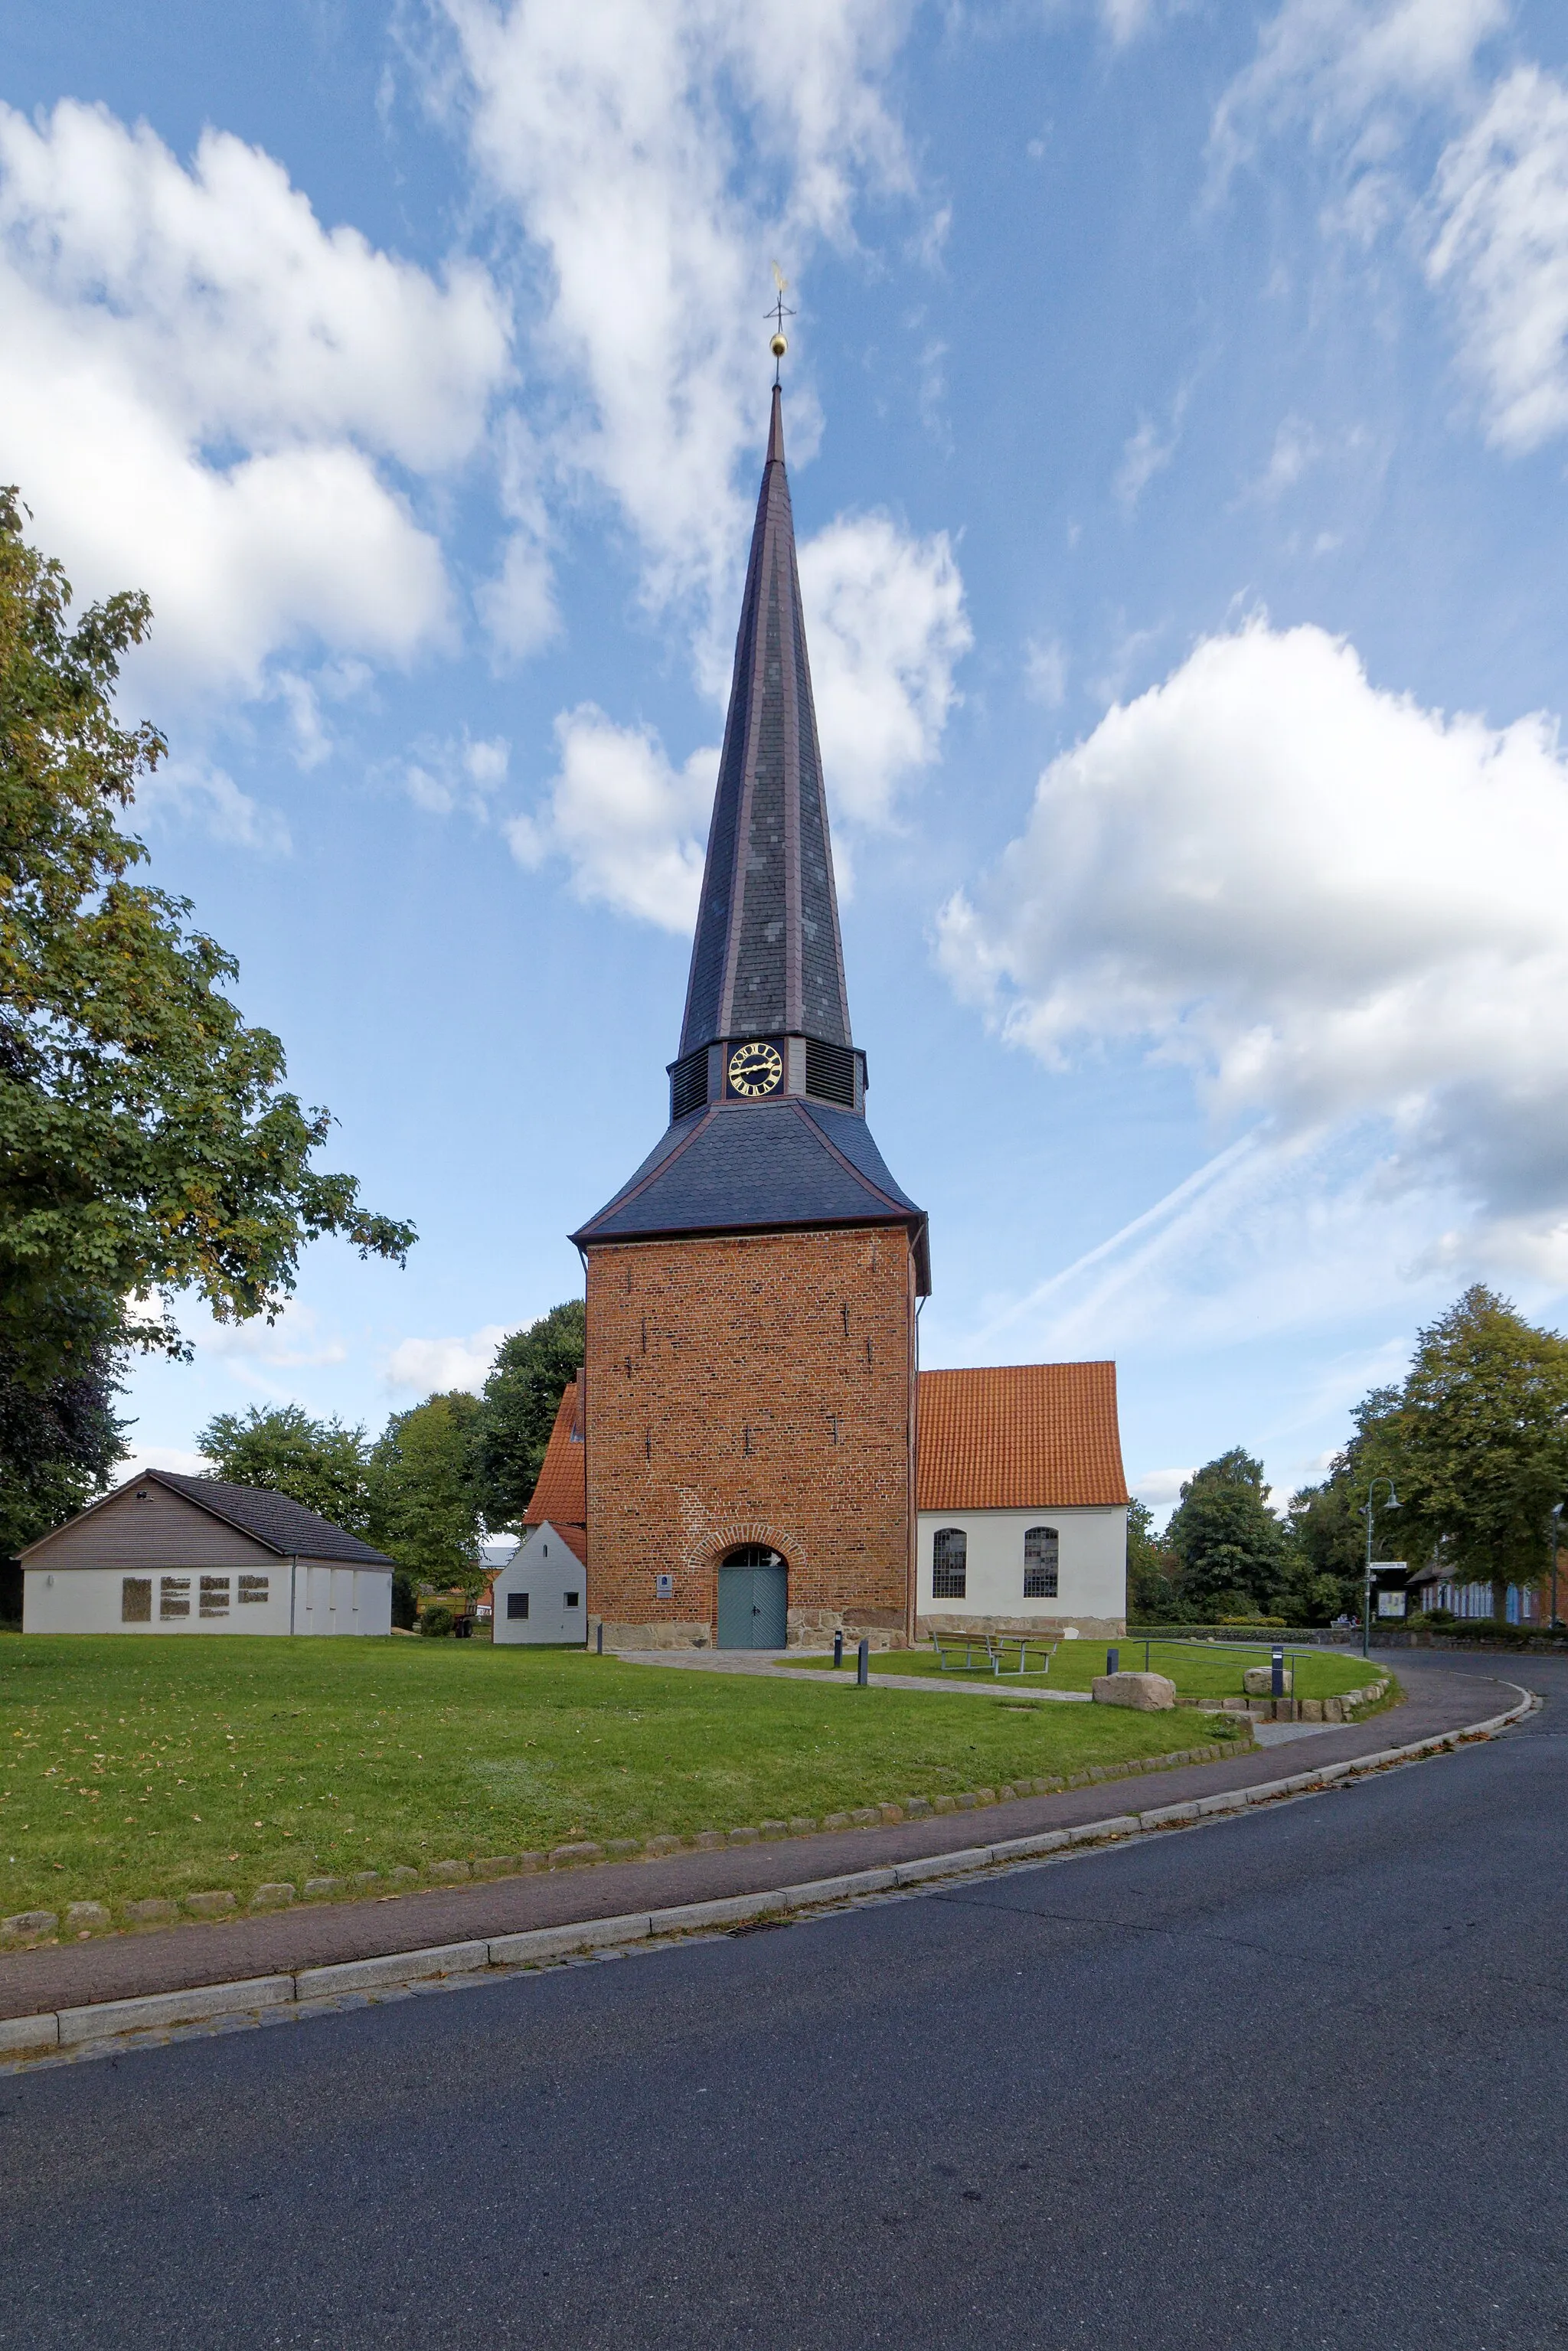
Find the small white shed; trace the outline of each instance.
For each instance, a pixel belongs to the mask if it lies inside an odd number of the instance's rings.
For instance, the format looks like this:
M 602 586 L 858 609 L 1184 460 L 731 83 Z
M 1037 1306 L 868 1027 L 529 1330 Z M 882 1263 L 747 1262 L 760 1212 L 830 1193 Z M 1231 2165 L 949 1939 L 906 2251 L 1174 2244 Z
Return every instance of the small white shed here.
M 226 1482 L 148 1469 L 23 1552 L 25 1633 L 237 1634 L 384 1636 L 391 1630 L 392 1560 L 285 1495 Z
M 548 1520 L 526 1528 L 523 1541 L 495 1579 L 492 1636 L 496 1644 L 569 1645 L 585 1643 L 587 1636 L 586 1579 L 583 1563 L 565 1534 Z

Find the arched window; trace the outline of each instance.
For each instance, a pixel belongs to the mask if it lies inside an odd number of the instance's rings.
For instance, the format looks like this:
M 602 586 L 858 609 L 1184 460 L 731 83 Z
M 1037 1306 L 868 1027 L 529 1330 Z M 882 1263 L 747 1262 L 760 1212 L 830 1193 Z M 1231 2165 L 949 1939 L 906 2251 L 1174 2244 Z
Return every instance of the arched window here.
M 946 1528 L 936 1531 L 933 1542 L 933 1594 L 935 1598 L 965 1598 L 967 1591 L 967 1534 L 961 1528 Z
M 1043 1525 L 1028 1529 L 1024 1540 L 1024 1569 L 1023 1595 L 1031 1598 L 1058 1597 L 1060 1538 L 1057 1529 Z

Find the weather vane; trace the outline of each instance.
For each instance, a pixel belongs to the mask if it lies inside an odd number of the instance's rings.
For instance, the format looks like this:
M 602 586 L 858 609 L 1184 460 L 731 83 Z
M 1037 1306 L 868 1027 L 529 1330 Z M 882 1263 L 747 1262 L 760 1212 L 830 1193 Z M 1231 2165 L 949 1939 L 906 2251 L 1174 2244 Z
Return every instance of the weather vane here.
M 788 350 L 788 340 L 783 329 L 783 319 L 796 315 L 796 311 L 784 304 L 783 296 L 789 287 L 777 262 L 772 264 L 776 292 L 776 303 L 766 316 L 774 319 L 775 329 L 769 347 L 776 362 L 775 385 L 779 383 L 779 364 Z

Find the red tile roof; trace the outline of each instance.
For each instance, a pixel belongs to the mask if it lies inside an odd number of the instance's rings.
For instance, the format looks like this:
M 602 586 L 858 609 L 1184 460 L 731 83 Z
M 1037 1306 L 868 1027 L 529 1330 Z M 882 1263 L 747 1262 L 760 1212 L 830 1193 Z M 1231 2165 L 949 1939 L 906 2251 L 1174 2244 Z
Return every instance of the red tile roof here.
M 1114 1363 L 1106 1361 L 930 1371 L 919 1374 L 917 1508 L 922 1510 L 1121 1506 L 1128 1500 L 1119 1438 Z
M 524 1514 L 524 1526 L 535 1526 L 548 1520 L 566 1537 L 586 1527 L 586 1450 L 577 1421 L 578 1383 L 569 1383 L 562 1395 L 536 1488 Z

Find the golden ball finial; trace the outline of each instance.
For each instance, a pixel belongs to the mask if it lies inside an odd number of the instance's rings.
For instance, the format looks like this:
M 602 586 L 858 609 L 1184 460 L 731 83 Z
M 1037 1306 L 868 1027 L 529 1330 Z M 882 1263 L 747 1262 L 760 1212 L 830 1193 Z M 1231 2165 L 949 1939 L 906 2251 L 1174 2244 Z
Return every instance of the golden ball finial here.
M 788 340 L 780 329 L 771 339 L 769 346 L 770 351 L 777 360 L 781 360 L 788 351 Z

